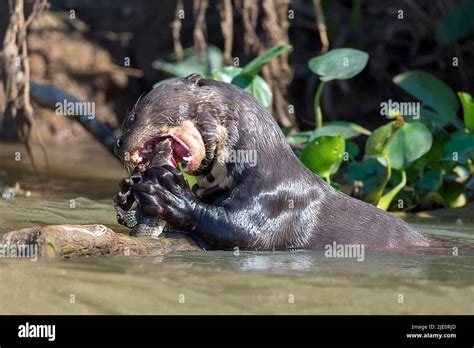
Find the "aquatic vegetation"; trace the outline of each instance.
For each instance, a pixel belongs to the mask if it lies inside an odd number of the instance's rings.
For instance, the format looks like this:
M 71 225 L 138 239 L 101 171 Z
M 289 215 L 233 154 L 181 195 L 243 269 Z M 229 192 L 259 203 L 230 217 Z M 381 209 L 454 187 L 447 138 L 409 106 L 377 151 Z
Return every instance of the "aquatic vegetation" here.
M 216 46 L 210 46 L 204 56 L 200 56 L 195 53 L 194 48 L 190 48 L 185 51 L 185 55 L 183 61 L 165 62 L 154 65 L 161 70 L 171 75 L 176 76 L 161 81 L 152 86 L 155 88 L 165 82 L 173 79 L 176 77 L 184 77 L 192 73 L 198 72 L 204 77 L 233 84 L 238 86 L 252 94 L 265 108 L 272 104 L 272 92 L 270 88 L 263 78 L 259 76 L 260 70 L 274 58 L 292 49 L 292 45 L 276 45 L 251 61 L 243 67 L 235 66 L 230 66 L 222 67 L 223 56 L 221 51 Z
M 316 93 L 315 100 L 316 130 L 308 132 L 303 132 L 288 136 L 290 144 L 305 145 L 300 159 L 310 169 L 330 182 L 330 176 L 337 173 L 343 161 L 347 161 L 346 171 L 342 177 L 343 183 L 361 182 L 365 193 L 365 200 L 385 210 L 390 209 L 405 210 L 415 208 L 430 208 L 438 206 L 458 207 L 465 204 L 474 187 L 474 105 L 471 94 L 464 92 L 454 93 L 445 83 L 428 73 L 421 71 L 408 71 L 394 77 L 393 82 L 418 101 L 404 109 L 399 103 L 386 103 L 381 108 L 381 115 L 387 117 L 388 123 L 371 132 L 356 124 L 338 121 L 323 125 L 320 98 L 324 83 L 333 79 L 343 79 L 350 78 L 361 72 L 367 63 L 368 55 L 352 49 L 337 49 L 309 61 L 310 69 L 319 75 L 321 82 Z M 360 150 L 351 139 L 362 135 L 368 135 L 365 145 L 365 153 L 360 161 L 354 160 Z M 339 143 L 337 148 L 344 149 L 344 141 L 347 149 L 345 155 L 334 156 L 335 147 L 328 151 L 326 143 L 335 142 L 336 136 Z M 463 121 L 458 117 L 461 102 Z M 339 186 L 332 181 L 333 186 Z
M 339 189 L 344 185 L 354 186 L 355 182 L 362 187 L 362 198 L 384 210 L 393 209 L 399 210 L 424 209 L 442 206 L 458 207 L 465 204 L 474 187 L 474 101 L 469 93 L 460 91 L 456 94 L 448 85 L 429 73 L 417 70 L 407 71 L 394 77 L 392 81 L 413 98 L 415 102 L 381 102 L 380 115 L 388 119 L 386 124 L 372 131 L 352 122 L 342 121 L 323 122 L 323 113 L 321 107 L 321 94 L 329 81 L 350 79 L 363 71 L 368 63 L 369 55 L 365 52 L 351 48 L 339 48 L 309 60 L 308 68 L 319 77 L 320 82 L 314 97 L 315 129 L 311 131 L 295 132 L 291 129 L 282 129 L 289 143 L 302 162 L 311 170 Z M 185 76 L 192 72 L 198 72 L 209 78 L 234 84 L 248 91 L 266 108 L 272 104 L 272 92 L 269 86 L 259 74 L 264 66 L 276 57 L 291 50 L 292 45 L 276 45 L 244 66 L 222 66 L 223 54 L 217 47 L 209 46 L 205 56 L 196 55 L 193 48 L 185 50 L 183 60 L 178 61 L 172 56 L 170 62 L 157 62 L 156 67 L 173 77 L 158 82 L 155 87 L 173 78 Z M 354 139 L 362 136 L 367 137 L 363 154 Z

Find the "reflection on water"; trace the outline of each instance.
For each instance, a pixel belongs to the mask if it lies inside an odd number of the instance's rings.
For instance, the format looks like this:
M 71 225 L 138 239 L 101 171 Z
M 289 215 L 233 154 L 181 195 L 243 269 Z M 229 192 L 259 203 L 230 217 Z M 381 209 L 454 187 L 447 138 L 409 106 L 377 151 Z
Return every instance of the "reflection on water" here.
M 450 240 L 444 247 L 402 251 L 366 251 L 363 263 L 354 259 L 326 258 L 323 251 L 275 252 L 240 252 L 237 256 L 233 251 L 183 252 L 158 257 L 104 258 L 63 261 L 43 261 L 33 262 L 26 260 L 0 259 L 0 313 L 64 313 L 73 314 L 96 313 L 192 314 L 199 313 L 287 313 L 300 314 L 389 313 L 438 314 L 473 313 L 474 270 L 473 229 L 466 226 L 453 226 L 454 231 L 465 237 Z M 453 245 L 459 245 L 459 256 L 453 256 Z M 404 303 L 398 303 L 398 294 L 404 294 Z
M 321 252 L 264 253 L 242 252 L 236 257 L 233 252 L 193 252 L 147 258 L 96 259 L 54 262 L 18 260 L 0 260 L 0 307 L 2 313 L 158 313 L 166 314 L 213 313 L 289 313 L 299 314 L 320 313 L 417 313 L 472 313 L 474 254 L 454 256 L 436 254 L 400 253 L 368 253 L 364 262 L 325 258 Z M 405 303 L 398 303 L 398 294 L 403 294 Z
M 212 269 L 245 272 L 259 272 L 269 274 L 309 276 L 363 275 L 374 276 L 386 276 L 413 277 L 417 279 L 450 280 L 473 280 L 474 272 L 474 255 L 472 251 L 465 254 L 461 250 L 461 255 L 453 256 L 450 248 L 434 254 L 430 252 L 422 251 L 400 253 L 396 252 L 367 251 L 364 261 L 360 262 L 355 259 L 342 258 L 332 259 L 325 257 L 323 251 L 286 252 L 242 252 L 237 257 L 233 253 L 218 251 L 204 253 L 200 252 L 177 253 L 160 257 L 157 261 L 166 264 L 173 264 L 191 267 L 196 266 L 205 266 Z
M 436 248 L 395 251 L 366 251 L 364 261 L 359 263 L 356 259 L 326 258 L 323 251 L 293 252 L 240 252 L 237 256 L 233 251 L 197 252 L 184 252 L 146 258 L 104 258 L 63 261 L 0 259 L 0 313 L 62 313 L 73 314 L 96 313 L 151 313 L 174 314 L 205 313 L 281 313 L 304 314 L 316 313 L 333 314 L 356 313 L 473 314 L 474 270 L 474 224 L 470 222 L 458 223 L 410 218 L 417 228 L 442 241 Z M 9 230 L 36 225 L 71 223 L 102 223 L 117 231 L 125 231 L 116 221 L 110 198 L 121 175 L 121 168 L 117 167 L 109 173 L 102 172 L 102 178 L 84 177 L 72 179 L 64 175 L 52 180 L 49 184 L 63 180 L 67 185 L 54 185 L 59 192 L 51 191 L 46 195 L 8 201 L 0 200 L 0 235 Z M 30 174 L 24 174 L 25 180 L 33 180 Z M 68 182 L 76 182 L 77 186 L 68 187 Z M 403 294 L 403 303 L 398 302 L 399 294 Z M 72 198 L 75 202 L 74 209 L 69 205 Z

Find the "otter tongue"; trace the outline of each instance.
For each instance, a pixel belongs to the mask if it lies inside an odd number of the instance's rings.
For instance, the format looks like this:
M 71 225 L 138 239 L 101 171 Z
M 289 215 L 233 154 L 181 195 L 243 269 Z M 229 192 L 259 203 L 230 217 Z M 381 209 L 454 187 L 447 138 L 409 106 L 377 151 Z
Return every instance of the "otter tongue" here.
M 172 156 L 172 139 L 166 139 L 157 143 L 155 146 L 153 153 L 153 157 L 150 163 L 149 167 L 160 167 L 164 165 L 173 165 L 171 160 Z
M 191 155 L 191 154 L 188 149 L 184 147 L 181 143 L 177 142 L 174 142 L 172 146 L 174 154 L 181 158 L 185 158 Z

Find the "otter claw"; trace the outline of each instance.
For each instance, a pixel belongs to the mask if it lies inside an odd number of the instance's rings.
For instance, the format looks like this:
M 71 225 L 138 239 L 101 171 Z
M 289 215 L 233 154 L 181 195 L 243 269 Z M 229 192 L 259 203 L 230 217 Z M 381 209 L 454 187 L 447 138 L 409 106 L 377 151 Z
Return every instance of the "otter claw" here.
M 130 196 L 131 192 L 132 191 L 130 191 L 124 192 L 119 192 L 116 197 L 115 199 L 115 203 L 122 204 L 124 204 L 127 200 L 128 196 Z

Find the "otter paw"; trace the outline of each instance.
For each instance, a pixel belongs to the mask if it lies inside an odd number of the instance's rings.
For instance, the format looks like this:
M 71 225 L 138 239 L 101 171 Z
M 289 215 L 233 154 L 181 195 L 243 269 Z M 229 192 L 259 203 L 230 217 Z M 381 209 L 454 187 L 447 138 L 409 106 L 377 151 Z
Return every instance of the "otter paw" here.
M 195 213 L 199 202 L 192 192 L 180 171 L 171 166 L 166 165 L 162 167 L 155 167 L 147 169 L 141 174 L 141 180 L 131 186 L 131 191 L 135 200 L 139 203 L 141 214 L 147 218 L 160 218 L 167 221 L 171 225 L 188 230 L 193 230 L 195 225 Z

